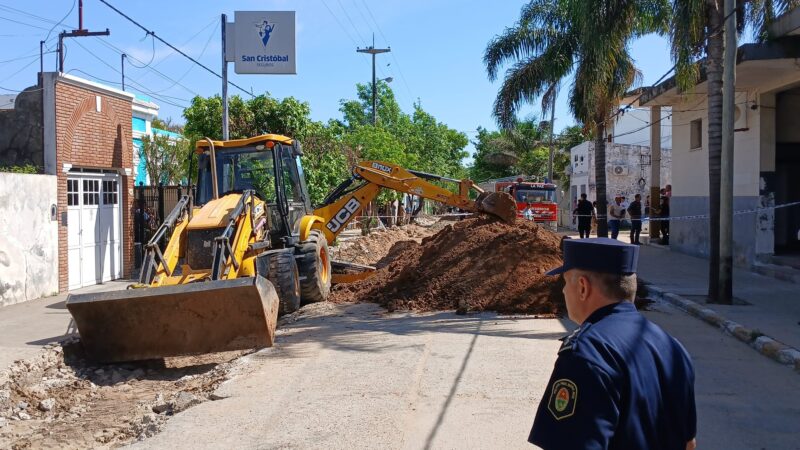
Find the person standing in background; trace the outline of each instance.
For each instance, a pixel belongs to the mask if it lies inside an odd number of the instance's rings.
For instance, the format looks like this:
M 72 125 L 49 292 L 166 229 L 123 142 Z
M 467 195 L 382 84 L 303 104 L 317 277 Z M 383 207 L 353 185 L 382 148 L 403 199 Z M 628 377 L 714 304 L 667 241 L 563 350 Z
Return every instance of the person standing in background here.
M 591 202 L 587 201 L 587 194 L 583 193 L 581 195 L 581 200 L 578 201 L 577 206 L 573 212 L 573 214 L 577 216 L 578 230 L 581 238 L 589 238 L 592 225 L 592 220 L 594 217 L 594 210 Z
M 627 212 L 631 219 L 630 243 L 636 245 L 641 245 L 639 240 L 642 227 L 642 213 L 641 196 L 640 194 L 636 194 L 633 202 L 630 203 L 627 208 Z
M 624 218 L 625 212 L 624 208 L 621 205 L 621 197 L 617 196 L 614 200 L 614 204 L 610 205 L 608 209 L 608 224 L 612 239 L 617 239 L 619 233 L 621 221 Z

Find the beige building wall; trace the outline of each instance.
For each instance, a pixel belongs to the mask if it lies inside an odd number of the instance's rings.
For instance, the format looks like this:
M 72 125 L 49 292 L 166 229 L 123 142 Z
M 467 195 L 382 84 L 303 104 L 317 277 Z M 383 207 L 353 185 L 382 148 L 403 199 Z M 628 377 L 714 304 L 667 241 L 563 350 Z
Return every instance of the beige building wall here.
M 708 144 L 707 133 L 708 121 L 706 96 L 688 96 L 684 102 L 673 107 L 673 136 L 672 149 L 673 153 L 672 188 L 673 195 L 689 197 L 709 195 L 708 169 Z M 738 112 L 735 127 L 739 131 L 735 132 L 734 153 L 734 196 L 759 196 L 760 142 L 761 138 L 759 115 L 763 109 L 752 110 L 750 106 L 757 103 L 751 98 L 756 95 L 738 92 L 735 99 Z M 702 120 L 701 147 L 694 149 L 690 148 L 691 122 L 698 119 Z

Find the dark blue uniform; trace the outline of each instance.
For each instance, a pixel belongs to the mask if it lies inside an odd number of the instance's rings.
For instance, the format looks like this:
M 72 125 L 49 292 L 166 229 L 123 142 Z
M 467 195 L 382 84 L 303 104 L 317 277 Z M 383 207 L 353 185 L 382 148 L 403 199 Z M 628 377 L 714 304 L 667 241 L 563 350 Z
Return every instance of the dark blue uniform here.
M 546 449 L 685 449 L 686 443 L 694 438 L 696 433 L 696 414 L 694 398 L 694 372 L 690 358 L 681 344 L 639 313 L 631 302 L 622 302 L 599 308 L 572 334 L 564 340 L 549 383 L 541 402 L 528 441 Z

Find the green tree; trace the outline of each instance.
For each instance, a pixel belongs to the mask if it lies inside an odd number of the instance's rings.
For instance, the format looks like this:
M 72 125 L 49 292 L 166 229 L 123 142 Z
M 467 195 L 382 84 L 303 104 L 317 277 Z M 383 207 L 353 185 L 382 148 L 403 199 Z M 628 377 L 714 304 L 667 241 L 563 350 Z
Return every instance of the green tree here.
M 489 43 L 483 58 L 490 78 L 496 79 L 502 66 L 509 62 L 515 62 L 506 72 L 494 106 L 494 115 L 501 127 L 510 128 L 514 125 L 519 108 L 545 94 L 552 95 L 554 86 L 571 74 L 575 77 L 569 95 L 570 110 L 595 136 L 595 162 L 598 209 L 598 236 L 607 236 L 606 208 L 605 133 L 606 125 L 625 93 L 640 78 L 628 50 L 629 40 L 648 32 L 662 31 L 669 13 L 666 1 L 650 0 L 532 0 L 522 8 L 519 21 Z
M 557 148 L 554 159 L 554 178 L 562 181 L 562 185 L 566 186 L 570 186 L 570 176 L 567 171 L 567 167 L 571 166 L 570 155 L 570 150 L 574 147 L 592 138 L 592 136 L 584 132 L 583 126 L 579 125 L 574 125 L 564 129 L 558 136 L 556 140 Z
M 170 116 L 165 119 L 154 118 L 151 122 L 152 129 L 154 128 L 173 132 L 183 134 L 183 125 L 174 122 Z
M 360 83 L 356 85 L 356 99 L 340 101 L 340 110 L 344 116 L 343 120 L 348 129 L 353 129 L 359 126 L 372 125 L 372 83 L 364 84 Z M 403 115 L 402 111 L 389 84 L 383 81 L 378 81 L 377 86 L 378 124 L 388 128 L 394 128 Z
M 331 122 L 327 125 L 320 122 L 313 122 L 308 125 L 303 143 L 303 153 L 302 162 L 305 173 L 310 197 L 312 205 L 319 205 L 331 191 L 349 176 L 349 167 L 355 158 L 342 141 L 342 126 L 335 122 Z
M 475 160 L 470 172 L 473 179 L 480 181 L 488 179 L 506 177 L 520 174 L 532 176 L 539 180 L 543 180 L 547 175 L 547 168 L 549 153 L 549 149 L 546 144 L 549 133 L 549 124 L 542 126 L 536 122 L 536 117 L 531 117 L 523 121 L 516 120 L 513 126 L 496 132 L 489 132 L 481 128 L 479 129 Z
M 145 161 L 145 166 L 152 184 L 177 184 L 183 181 L 188 175 L 186 162 L 192 150 L 189 141 L 182 139 L 176 140 L 160 133 L 153 136 L 142 136 L 142 156 Z
M 722 141 L 722 64 L 724 44 L 722 29 L 724 18 L 724 2 L 734 0 L 672 0 L 672 24 L 670 34 L 672 59 L 676 64 L 676 77 L 679 88 L 685 91 L 693 90 L 700 76 L 700 67 L 704 64 L 708 86 L 707 104 L 708 114 L 707 139 L 709 164 L 709 204 L 710 208 L 709 231 L 710 256 L 709 261 L 709 297 L 714 301 L 728 303 L 730 299 L 720 299 L 720 188 Z M 737 13 L 739 31 L 747 23 L 752 26 L 754 37 L 761 42 L 768 39 L 767 27 L 777 17 L 800 4 L 799 0 L 754 0 L 746 2 L 738 0 L 736 6 L 746 5 L 745 14 Z

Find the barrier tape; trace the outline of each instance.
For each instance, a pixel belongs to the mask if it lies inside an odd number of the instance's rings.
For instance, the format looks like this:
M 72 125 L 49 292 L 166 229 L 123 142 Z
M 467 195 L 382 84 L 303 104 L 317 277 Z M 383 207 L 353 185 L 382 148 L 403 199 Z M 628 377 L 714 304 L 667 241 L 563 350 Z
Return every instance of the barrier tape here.
M 710 214 L 699 214 L 697 215 L 678 216 L 670 217 L 643 217 L 640 219 L 621 218 L 619 219 L 613 218 L 609 220 L 621 220 L 625 219 L 629 220 L 656 221 L 688 220 L 697 220 L 710 218 Z M 796 202 L 792 202 L 773 206 L 756 208 L 744 210 L 734 211 L 733 216 L 751 214 L 755 213 L 800 205 L 800 201 Z M 573 218 L 580 217 L 609 217 L 607 216 L 600 216 L 588 215 L 582 214 L 584 215 L 572 215 Z

